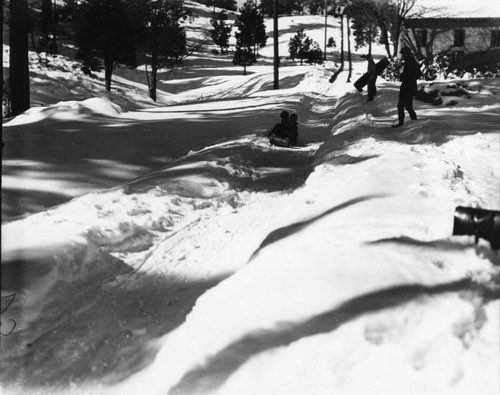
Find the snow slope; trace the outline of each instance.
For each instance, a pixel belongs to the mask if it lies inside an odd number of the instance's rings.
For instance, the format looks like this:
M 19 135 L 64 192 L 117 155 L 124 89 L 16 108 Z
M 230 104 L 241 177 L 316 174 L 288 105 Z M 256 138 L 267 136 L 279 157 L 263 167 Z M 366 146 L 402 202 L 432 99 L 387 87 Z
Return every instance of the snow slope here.
M 499 394 L 500 339 L 500 256 L 482 239 L 476 246 L 471 236 L 452 237 L 453 211 L 458 204 L 500 210 L 500 132 L 497 120 L 500 113 L 500 80 L 464 81 L 471 97 L 457 97 L 455 106 L 434 106 L 416 101 L 418 120 L 393 130 L 398 84 L 379 80 L 379 96 L 371 103 L 354 91 L 344 72 L 330 85 L 331 66 L 286 66 L 280 70 L 282 90 L 272 91 L 272 70 L 264 64 L 249 68 L 250 74 L 243 78 L 236 67 L 205 86 L 199 84 L 203 69 L 177 82 L 184 85 L 169 106 L 127 109 L 104 97 L 62 102 L 31 110 L 3 125 L 6 148 L 2 169 L 3 192 L 21 191 L 32 206 L 20 208 L 28 216 L 10 216 L 2 226 L 2 333 L 13 332 L 1 339 L 0 380 L 4 393 L 102 394 L 332 394 Z M 290 150 L 268 146 L 265 134 L 284 108 L 299 115 L 299 147 Z M 354 79 L 364 71 L 365 63 L 356 63 Z M 435 86 L 444 91 L 449 82 L 436 82 Z M 3 213 L 15 212 L 8 204 L 2 207 Z M 43 203 L 62 203 L 45 210 Z M 45 191 L 52 191 L 59 196 L 46 198 Z

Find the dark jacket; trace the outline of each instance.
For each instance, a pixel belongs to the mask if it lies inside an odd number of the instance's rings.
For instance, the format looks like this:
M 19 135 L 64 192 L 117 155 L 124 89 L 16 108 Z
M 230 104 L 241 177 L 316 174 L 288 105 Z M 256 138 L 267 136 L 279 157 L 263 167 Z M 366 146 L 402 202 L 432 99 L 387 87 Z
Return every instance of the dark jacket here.
M 404 68 L 402 73 L 400 77 L 401 82 L 402 82 L 400 90 L 408 93 L 412 93 L 414 96 L 417 92 L 417 80 L 421 77 L 421 73 L 420 68 L 417 62 L 414 57 L 410 57 L 404 61 Z
M 369 59 L 368 61 L 368 65 L 366 74 L 369 76 L 369 80 L 373 80 L 377 78 L 377 77 L 376 65 L 373 59 Z

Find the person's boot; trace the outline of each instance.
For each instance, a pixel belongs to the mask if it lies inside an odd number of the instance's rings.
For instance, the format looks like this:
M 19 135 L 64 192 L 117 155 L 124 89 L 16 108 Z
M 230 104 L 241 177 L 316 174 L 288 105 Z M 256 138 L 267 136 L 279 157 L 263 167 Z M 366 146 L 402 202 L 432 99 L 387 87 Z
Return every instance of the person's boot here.
M 486 209 L 458 206 L 455 210 L 453 230 L 452 235 L 474 235 L 476 244 L 479 238 L 489 241 L 490 245 L 492 249 L 500 249 L 500 211 L 486 210 Z

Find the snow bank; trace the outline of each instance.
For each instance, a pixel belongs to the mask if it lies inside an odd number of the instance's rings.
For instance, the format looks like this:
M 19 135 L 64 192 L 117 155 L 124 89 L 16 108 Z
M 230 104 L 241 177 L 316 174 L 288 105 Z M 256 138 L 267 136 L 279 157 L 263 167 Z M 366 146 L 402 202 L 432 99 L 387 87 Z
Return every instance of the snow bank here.
M 35 107 L 31 108 L 24 113 L 16 117 L 12 120 L 6 123 L 5 126 L 16 126 L 48 120 L 76 120 L 88 117 L 100 117 L 98 116 L 113 117 L 118 116 L 122 111 L 120 107 L 106 99 L 102 98 L 92 98 L 81 101 L 65 101 L 44 107 Z

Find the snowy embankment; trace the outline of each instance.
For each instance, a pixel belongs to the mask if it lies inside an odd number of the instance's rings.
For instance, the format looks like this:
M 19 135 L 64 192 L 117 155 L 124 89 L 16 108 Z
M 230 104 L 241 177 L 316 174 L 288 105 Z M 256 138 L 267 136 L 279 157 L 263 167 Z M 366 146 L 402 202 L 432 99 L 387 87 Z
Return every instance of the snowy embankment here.
M 87 194 L 54 208 L 2 226 L 2 290 L 17 295 L 7 318 L 18 322 L 11 336 L 2 338 L 1 380 L 8 393 L 38 393 L 259 394 L 422 394 L 496 394 L 500 391 L 499 320 L 500 257 L 484 240 L 475 245 L 472 237 L 451 237 L 455 206 L 467 205 L 499 210 L 500 134 L 498 127 L 500 84 L 497 79 L 477 82 L 492 95 L 477 93 L 452 107 L 415 104 L 421 119 L 392 130 L 398 85 L 380 81 L 379 96 L 372 104 L 346 86 L 324 84 L 329 76 L 319 67 L 306 73 L 278 95 L 269 92 L 239 100 L 198 104 L 195 112 L 190 105 L 123 113 L 111 105 L 104 115 L 108 129 L 101 127 L 100 143 L 125 155 L 111 130 L 130 129 L 127 138 L 144 130 L 158 144 L 187 144 L 173 149 L 182 152 L 203 134 L 210 141 L 177 158 L 160 158 L 156 170 L 109 190 Z M 301 147 L 291 150 L 270 147 L 263 135 L 281 107 L 299 113 Z M 99 118 L 92 101 L 39 110 L 49 115 L 23 130 L 33 134 L 43 121 L 60 132 L 68 130 L 49 117 L 69 115 L 75 127 Z

